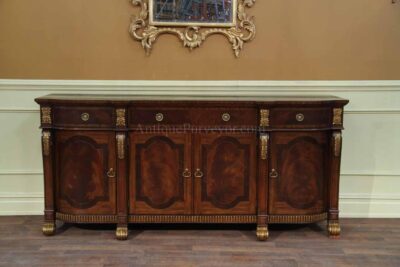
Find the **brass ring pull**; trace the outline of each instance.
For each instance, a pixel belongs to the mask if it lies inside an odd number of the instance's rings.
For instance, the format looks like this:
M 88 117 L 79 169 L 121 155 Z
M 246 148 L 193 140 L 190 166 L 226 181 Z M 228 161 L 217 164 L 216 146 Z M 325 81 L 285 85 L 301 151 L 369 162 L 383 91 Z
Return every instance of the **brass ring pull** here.
M 182 174 L 182 176 L 186 178 L 190 178 L 191 177 L 191 173 L 187 167 Z
M 107 173 L 107 175 L 109 178 L 113 178 L 117 175 L 116 174 L 113 168 L 110 168 Z
M 163 121 L 164 117 L 165 116 L 161 113 L 157 113 L 155 117 L 156 119 L 156 121 L 161 122 Z
M 231 117 L 229 113 L 225 113 L 223 114 L 222 115 L 222 120 L 226 122 L 230 121 Z
M 300 113 L 299 112 L 296 116 L 296 120 L 299 122 L 300 122 L 304 121 L 304 117 L 305 119 L 304 114 Z
M 196 178 L 202 178 L 204 174 L 203 173 L 200 169 L 196 169 L 196 171 L 194 175 Z
M 82 113 L 81 116 L 81 120 L 86 122 L 87 121 L 89 120 L 90 116 L 89 114 L 85 112 L 86 113 Z
M 274 169 L 272 169 L 270 173 L 270 178 L 278 178 L 278 174 L 276 170 Z

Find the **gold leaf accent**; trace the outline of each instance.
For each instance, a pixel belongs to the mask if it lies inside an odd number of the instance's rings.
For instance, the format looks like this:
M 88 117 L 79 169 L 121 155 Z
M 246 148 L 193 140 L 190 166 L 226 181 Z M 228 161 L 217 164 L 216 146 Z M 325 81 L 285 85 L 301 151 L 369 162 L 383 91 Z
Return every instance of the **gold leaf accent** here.
M 42 231 L 44 235 L 49 236 L 54 235 L 56 227 L 56 226 L 54 222 L 50 223 L 47 222 L 43 224 Z
M 50 154 L 51 135 L 52 134 L 48 131 L 43 131 L 42 136 L 43 155 L 45 156 L 49 156 Z
M 124 159 L 125 155 L 125 134 L 117 134 L 116 136 L 117 146 L 117 150 L 118 158 L 120 159 Z
M 257 216 L 255 215 L 210 215 L 212 216 L 206 215 L 130 215 L 129 218 L 129 222 L 134 223 L 257 223 Z
M 267 222 L 272 224 L 277 223 L 302 224 L 300 223 L 311 223 L 324 220 L 327 219 L 327 213 L 320 213 L 322 214 L 306 215 L 268 215 L 267 220 Z
M 126 227 L 117 227 L 116 232 L 116 236 L 117 240 L 126 240 L 128 236 L 128 228 Z
M 340 155 L 342 139 L 342 136 L 340 132 L 335 132 L 333 133 L 334 143 L 334 153 L 335 157 L 339 157 Z
M 260 136 L 261 145 L 260 143 L 261 148 L 260 155 L 261 153 L 261 158 L 262 160 L 266 160 L 267 159 L 268 151 L 268 144 L 269 136 L 268 134 L 264 134 Z
M 335 237 L 339 236 L 341 232 L 340 225 L 338 220 L 329 220 L 328 225 L 328 230 L 329 234 L 331 237 Z
M 42 124 L 50 124 L 52 123 L 51 112 L 51 108 L 49 107 L 42 107 L 41 110 L 41 120 Z
M 260 112 L 260 126 L 263 127 L 268 127 L 269 125 L 269 119 L 270 111 L 267 109 L 261 109 Z
M 116 126 L 119 127 L 124 127 L 126 126 L 126 122 L 125 118 L 126 110 L 124 109 L 116 109 L 116 116 L 117 114 L 116 122 Z
M 342 125 L 342 119 L 343 109 L 341 108 L 334 108 L 333 111 L 333 125 Z
M 253 6 L 256 0 L 237 0 L 237 24 L 235 27 L 227 28 L 222 27 L 210 28 L 204 31 L 198 26 L 189 26 L 184 29 L 177 27 L 158 27 L 149 25 L 149 15 L 148 0 L 132 0 L 132 4 L 136 6 L 140 6 L 141 10 L 137 16 L 133 17 L 130 27 L 130 32 L 135 40 L 141 41 L 143 47 L 148 55 L 150 54 L 154 43 L 161 34 L 175 34 L 183 43 L 184 47 L 187 47 L 191 50 L 200 47 L 204 40 L 211 35 L 216 34 L 220 34 L 226 36 L 232 46 L 235 56 L 238 58 L 245 42 L 249 42 L 255 38 L 256 28 L 252 17 L 246 14 L 245 9 Z
M 76 215 L 60 213 L 56 213 L 56 219 L 66 222 L 75 223 L 117 223 L 117 219 L 118 219 L 116 215 Z
M 268 238 L 269 237 L 268 226 L 257 226 L 256 235 L 258 240 L 261 241 L 266 241 Z

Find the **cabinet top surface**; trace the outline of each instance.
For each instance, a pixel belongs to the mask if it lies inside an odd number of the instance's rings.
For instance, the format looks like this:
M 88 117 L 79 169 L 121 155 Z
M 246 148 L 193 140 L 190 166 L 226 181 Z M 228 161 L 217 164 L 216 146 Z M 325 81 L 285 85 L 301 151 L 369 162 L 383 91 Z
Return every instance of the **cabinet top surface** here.
M 306 95 L 302 96 L 296 95 L 276 95 L 256 97 L 254 96 L 178 96 L 148 96 L 126 95 L 110 95 L 88 94 L 51 94 L 34 99 L 38 104 L 49 104 L 53 103 L 58 104 L 67 103 L 86 103 L 109 104 L 126 104 L 131 102 L 138 103 L 144 102 L 151 103 L 157 103 L 161 102 L 170 103 L 219 103 L 223 102 L 230 103 L 265 104 L 285 103 L 294 104 L 320 104 L 327 103 L 343 105 L 347 104 L 349 100 L 329 95 Z

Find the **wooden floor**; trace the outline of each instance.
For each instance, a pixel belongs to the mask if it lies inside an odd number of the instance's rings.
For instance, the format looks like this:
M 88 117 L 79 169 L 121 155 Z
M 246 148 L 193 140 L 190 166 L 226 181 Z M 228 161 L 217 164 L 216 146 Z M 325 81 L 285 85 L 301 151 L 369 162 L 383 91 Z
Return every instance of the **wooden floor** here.
M 269 242 L 256 242 L 254 225 L 131 225 L 129 241 L 115 241 L 114 236 L 115 225 L 60 225 L 56 236 L 46 237 L 41 234 L 42 216 L 14 216 L 12 217 L 0 217 L 0 266 L 168 266 L 334 266 L 375 266 L 379 267 L 400 266 L 400 220 L 392 219 L 342 219 L 342 236 L 339 240 L 330 239 L 326 236 L 325 223 L 302 226 L 284 225 L 271 226 Z

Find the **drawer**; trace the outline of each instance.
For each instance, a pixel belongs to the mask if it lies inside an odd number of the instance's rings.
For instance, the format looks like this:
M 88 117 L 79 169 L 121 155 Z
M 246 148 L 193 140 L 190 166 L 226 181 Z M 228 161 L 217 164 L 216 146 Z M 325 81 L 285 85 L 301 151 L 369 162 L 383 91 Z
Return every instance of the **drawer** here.
M 227 127 L 234 126 L 257 126 L 257 110 L 249 108 L 239 108 L 235 109 L 229 108 L 208 108 L 206 109 L 197 109 L 193 110 L 192 115 L 194 122 L 194 124 L 198 125 L 213 126 L 223 126 Z
M 130 110 L 130 126 L 134 127 L 140 124 L 182 125 L 205 126 L 239 126 L 243 125 L 250 126 L 257 126 L 257 110 L 249 108 L 242 109 L 222 108 L 162 108 L 158 109 L 150 108 L 137 108 Z
M 64 127 L 88 127 L 111 128 L 115 126 L 114 120 L 115 122 L 114 108 L 100 107 L 71 107 L 55 107 L 53 113 L 54 125 Z
M 191 123 L 190 118 L 190 109 L 180 108 L 133 108 L 135 109 L 130 109 L 129 114 L 129 118 L 130 126 L 134 127 L 141 124 L 153 125 L 156 124 L 165 124 L 174 125 L 187 124 Z
M 271 110 L 270 119 L 270 126 L 277 128 L 319 128 L 330 127 L 332 110 L 329 108 L 275 108 Z

